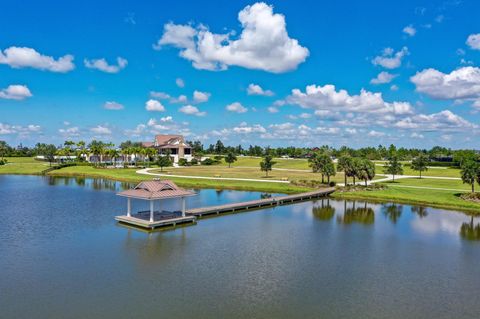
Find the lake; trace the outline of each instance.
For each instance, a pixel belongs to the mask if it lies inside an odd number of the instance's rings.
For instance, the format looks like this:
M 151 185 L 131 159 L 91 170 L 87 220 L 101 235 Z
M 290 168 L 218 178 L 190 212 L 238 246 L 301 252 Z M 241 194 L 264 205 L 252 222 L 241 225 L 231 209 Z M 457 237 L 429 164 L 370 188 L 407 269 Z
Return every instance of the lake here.
M 111 181 L 75 178 L 52 178 L 33 176 L 0 176 L 0 318 L 325 318 L 478 318 L 480 311 L 480 230 L 479 221 L 461 213 L 438 209 L 388 203 L 382 204 L 327 199 L 242 213 L 202 219 L 195 225 L 148 233 L 118 225 L 112 217 L 126 211 L 126 199 L 115 196 L 115 192 L 132 185 Z M 188 199 L 187 208 L 261 198 L 262 193 L 233 191 L 196 190 L 199 195 Z M 178 210 L 179 202 L 170 199 L 165 207 Z M 147 204 L 134 202 L 133 209 L 146 209 Z

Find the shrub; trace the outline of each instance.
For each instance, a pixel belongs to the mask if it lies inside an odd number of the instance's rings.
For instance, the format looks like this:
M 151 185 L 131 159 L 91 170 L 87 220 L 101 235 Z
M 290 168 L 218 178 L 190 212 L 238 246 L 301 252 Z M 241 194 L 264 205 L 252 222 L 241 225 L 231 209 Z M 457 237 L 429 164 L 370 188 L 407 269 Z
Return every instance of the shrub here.
M 181 166 L 187 166 L 189 165 L 188 161 L 184 158 L 180 158 L 178 161 L 178 165 Z
M 198 160 L 195 158 L 193 158 L 190 162 L 191 165 L 198 165 Z
M 0 159 L 0 165 L 4 165 L 8 162 L 7 161 L 6 159 L 1 160 L 3 159 Z
M 331 181 L 329 184 L 330 187 L 333 187 L 337 184 L 333 181 Z
M 207 166 L 215 164 L 215 161 L 210 158 L 208 158 L 204 159 L 201 163 L 203 165 L 209 165 Z

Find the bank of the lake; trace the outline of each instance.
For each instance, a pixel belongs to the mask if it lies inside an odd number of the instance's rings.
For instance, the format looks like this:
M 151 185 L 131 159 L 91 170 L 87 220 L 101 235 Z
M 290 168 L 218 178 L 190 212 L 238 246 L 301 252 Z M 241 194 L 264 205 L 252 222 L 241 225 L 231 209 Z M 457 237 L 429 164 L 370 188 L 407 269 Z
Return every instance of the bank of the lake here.
M 458 180 L 448 179 L 459 175 L 459 170 L 451 169 L 432 169 L 428 171 L 426 176 L 438 175 L 447 179 L 410 178 L 399 180 L 394 183 L 381 183 L 389 189 L 375 191 L 345 192 L 336 192 L 333 196 L 338 198 L 361 199 L 366 199 L 378 201 L 393 201 L 397 202 L 424 205 L 429 205 L 441 208 L 462 210 L 471 214 L 480 214 L 480 204 L 463 200 L 459 196 L 464 191 L 468 191 L 471 187 Z M 289 194 L 309 191 L 313 189 L 286 183 L 273 183 L 230 180 L 200 179 L 184 177 L 180 178 L 168 177 L 180 186 L 194 188 L 204 188 L 227 189 L 282 193 Z M 150 179 L 154 176 L 142 175 L 135 172 L 139 169 L 103 169 L 90 166 L 72 166 L 49 172 L 48 175 L 52 176 L 105 178 L 118 181 L 135 182 Z M 44 170 L 49 167 L 48 163 L 36 161 L 32 158 L 11 158 L 8 165 L 0 166 L 0 174 L 40 174 Z M 302 170 L 308 167 L 305 160 L 279 160 L 280 170 L 274 173 L 277 178 L 288 175 L 283 170 L 291 170 L 290 177 L 305 178 L 305 171 L 298 172 L 298 176 L 294 175 L 295 170 Z M 191 176 L 202 175 L 201 170 L 206 170 L 208 174 L 215 170 L 216 166 L 179 169 L 186 171 L 196 170 Z M 245 157 L 239 159 L 239 164 L 250 168 L 261 159 Z M 219 165 L 218 170 L 229 171 L 224 165 Z M 178 170 L 170 168 L 165 170 L 175 174 Z M 336 180 L 343 180 L 343 176 L 337 176 Z M 248 178 L 248 174 L 239 176 Z M 321 178 L 317 174 L 315 178 Z

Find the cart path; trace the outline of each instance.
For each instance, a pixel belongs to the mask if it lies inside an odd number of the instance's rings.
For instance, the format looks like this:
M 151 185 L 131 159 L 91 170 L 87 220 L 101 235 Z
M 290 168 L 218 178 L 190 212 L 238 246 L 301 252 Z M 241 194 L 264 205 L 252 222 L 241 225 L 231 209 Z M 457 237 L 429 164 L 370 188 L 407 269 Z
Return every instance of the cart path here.
M 156 176 L 161 177 L 167 177 L 183 178 L 196 179 L 219 180 L 244 181 L 256 182 L 273 183 L 280 183 L 289 184 L 290 182 L 291 181 L 271 180 L 257 179 L 235 178 L 218 177 L 198 176 L 193 176 L 177 175 L 171 174 L 153 173 L 149 171 L 152 170 L 156 170 L 156 168 L 147 168 L 136 171 L 136 173 L 144 175 Z

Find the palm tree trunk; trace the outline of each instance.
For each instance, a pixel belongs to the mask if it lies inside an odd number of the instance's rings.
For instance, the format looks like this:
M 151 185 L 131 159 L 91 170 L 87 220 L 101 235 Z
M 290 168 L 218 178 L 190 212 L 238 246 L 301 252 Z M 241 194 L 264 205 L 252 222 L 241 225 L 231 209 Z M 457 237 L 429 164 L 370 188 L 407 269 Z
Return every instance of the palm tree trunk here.
M 474 187 L 475 183 L 474 181 L 471 185 L 472 189 L 472 193 L 474 193 Z
M 324 184 L 324 174 L 322 174 L 322 184 Z
M 420 180 L 422 177 L 422 171 L 418 171 L 420 172 Z
M 347 186 L 347 176 L 348 175 L 344 174 L 344 186 Z
M 367 184 L 367 179 L 365 179 L 365 186 L 369 186 Z

